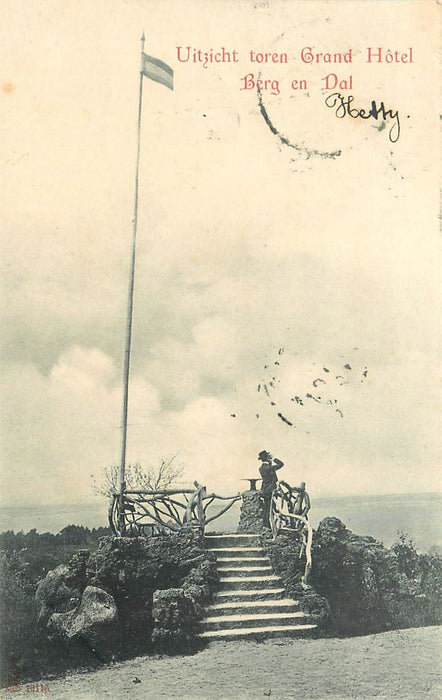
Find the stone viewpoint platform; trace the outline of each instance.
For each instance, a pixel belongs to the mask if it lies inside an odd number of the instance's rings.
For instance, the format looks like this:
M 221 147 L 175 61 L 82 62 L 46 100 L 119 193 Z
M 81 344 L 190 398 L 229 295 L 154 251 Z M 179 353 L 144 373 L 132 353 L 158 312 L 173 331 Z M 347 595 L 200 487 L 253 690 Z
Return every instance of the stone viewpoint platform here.
M 316 629 L 316 624 L 311 624 L 311 618 L 299 609 L 299 602 L 288 598 L 280 578 L 274 572 L 269 560 L 260 544 L 260 537 L 256 534 L 205 535 L 205 543 L 208 550 L 215 554 L 220 578 L 218 591 L 215 595 L 213 603 L 205 607 L 206 617 L 201 620 L 200 638 L 207 640 L 225 640 L 278 637 L 283 636 L 298 637 L 307 635 Z

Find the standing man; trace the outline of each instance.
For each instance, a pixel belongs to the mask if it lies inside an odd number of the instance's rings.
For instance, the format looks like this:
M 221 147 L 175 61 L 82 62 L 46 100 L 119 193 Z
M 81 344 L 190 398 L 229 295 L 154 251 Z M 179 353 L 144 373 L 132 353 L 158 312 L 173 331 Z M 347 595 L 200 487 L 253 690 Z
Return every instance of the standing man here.
M 262 463 L 259 470 L 262 479 L 261 492 L 261 496 L 264 502 L 264 526 L 268 527 L 270 526 L 269 515 L 271 500 L 273 491 L 278 481 L 276 471 L 283 467 L 284 463 L 266 451 L 261 451 L 258 456 L 258 458 Z

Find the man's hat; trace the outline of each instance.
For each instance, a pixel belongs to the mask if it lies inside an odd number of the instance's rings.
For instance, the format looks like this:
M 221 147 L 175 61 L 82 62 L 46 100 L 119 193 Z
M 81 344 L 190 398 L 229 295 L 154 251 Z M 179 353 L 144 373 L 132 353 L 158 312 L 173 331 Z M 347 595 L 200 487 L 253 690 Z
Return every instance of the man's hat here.
M 260 459 L 264 459 L 269 457 L 269 455 L 268 451 L 262 451 L 258 454 L 258 458 Z

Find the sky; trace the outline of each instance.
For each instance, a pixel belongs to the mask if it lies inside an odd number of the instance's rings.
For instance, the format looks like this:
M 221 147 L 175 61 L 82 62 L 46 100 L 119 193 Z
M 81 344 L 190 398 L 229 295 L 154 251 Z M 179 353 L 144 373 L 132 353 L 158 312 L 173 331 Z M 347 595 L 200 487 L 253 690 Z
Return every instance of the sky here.
M 257 453 L 266 448 L 286 463 L 281 477 L 293 484 L 304 481 L 313 496 L 435 491 L 440 489 L 440 384 L 437 65 L 435 55 L 437 37 L 436 2 L 292 2 L 180 0 L 32 2 L 3 0 L 1 84 L 2 135 L 2 461 L 0 503 L 8 507 L 93 500 L 92 484 L 106 466 L 119 463 L 126 300 L 133 215 L 140 36 L 146 31 L 146 51 L 174 68 L 174 91 L 144 78 L 139 186 L 138 232 L 128 432 L 128 461 L 154 466 L 172 455 L 183 468 L 183 482 L 197 481 L 226 496 L 244 489 L 244 478 L 257 475 Z M 346 82 L 340 92 L 354 95 L 356 106 L 370 108 L 372 99 L 401 114 L 401 135 L 394 144 L 387 137 L 394 119 L 339 118 L 325 103 L 324 77 L 331 72 Z M 179 62 L 178 47 L 238 51 L 239 63 Z M 320 54 L 353 51 L 352 64 L 303 63 L 300 50 L 307 45 Z M 406 53 L 412 48 L 412 63 L 366 63 L 368 46 Z M 288 55 L 287 63 L 253 64 L 248 51 Z M 269 81 L 267 90 L 242 89 L 249 74 Z M 306 79 L 306 89 L 292 90 L 294 80 Z

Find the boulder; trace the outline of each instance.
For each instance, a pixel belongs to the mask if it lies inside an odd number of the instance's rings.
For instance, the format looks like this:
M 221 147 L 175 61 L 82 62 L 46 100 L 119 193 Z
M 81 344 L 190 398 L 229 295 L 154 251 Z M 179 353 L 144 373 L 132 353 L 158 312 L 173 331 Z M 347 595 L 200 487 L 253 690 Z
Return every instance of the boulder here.
M 35 596 L 38 612 L 38 620 L 40 624 L 45 625 L 52 613 L 57 612 L 64 613 L 76 608 L 80 601 L 82 592 L 87 584 L 86 566 L 90 555 L 90 550 L 79 550 L 71 559 L 67 565 L 60 565 L 47 573 L 44 579 L 38 584 Z
M 152 611 L 154 622 L 154 629 L 152 633 L 152 640 L 157 648 L 168 653 L 174 653 L 188 651 L 194 647 L 198 616 L 195 610 L 195 606 L 190 595 L 186 595 L 182 588 L 171 588 L 171 589 L 155 591 L 153 597 L 153 607 Z
M 39 623 L 43 625 L 47 623 L 50 616 L 55 612 L 63 613 L 73 609 L 78 605 L 80 598 L 80 593 L 78 590 L 68 586 L 66 582 L 69 577 L 69 567 L 65 565 L 60 565 L 53 570 L 48 572 L 45 578 L 38 584 L 35 596 L 38 612 L 37 614 Z
M 76 610 L 72 610 L 64 613 L 53 613 L 48 622 L 48 631 L 51 636 L 85 643 L 94 654 L 100 658 L 107 658 L 111 655 L 115 643 L 118 615 L 114 598 L 99 587 L 87 586 L 83 592 L 80 603 Z
M 299 604 L 300 610 L 308 615 L 312 623 L 316 624 L 320 630 L 326 628 L 328 624 L 330 616 L 330 606 L 327 600 L 310 588 L 306 589 L 304 587 L 300 587 L 297 597 L 299 600 Z
M 69 636 L 81 635 L 86 638 L 93 640 L 95 634 L 105 627 L 111 625 L 116 622 L 118 616 L 115 602 L 112 596 L 103 590 L 93 586 L 87 586 L 83 592 L 80 605 L 76 613 Z

